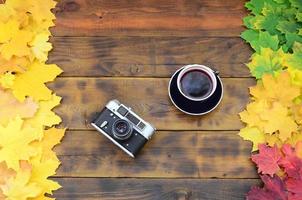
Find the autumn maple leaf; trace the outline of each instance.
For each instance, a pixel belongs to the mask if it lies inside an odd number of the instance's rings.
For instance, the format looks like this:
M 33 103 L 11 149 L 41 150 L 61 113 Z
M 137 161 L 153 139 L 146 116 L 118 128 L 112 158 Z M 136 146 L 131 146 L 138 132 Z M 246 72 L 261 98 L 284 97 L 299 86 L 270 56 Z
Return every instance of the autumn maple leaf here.
M 29 144 L 32 142 L 39 139 L 42 131 L 41 129 L 37 129 L 30 127 L 23 127 L 23 121 L 18 117 L 9 122 L 7 126 L 4 127 L 0 126 L 0 162 L 5 161 L 8 167 L 15 170 L 19 170 L 20 167 L 19 162 L 22 160 L 29 160 L 31 156 L 33 156 L 37 153 L 35 148 Z M 15 151 L 18 149 L 23 151 Z
M 62 71 L 60 68 L 55 65 L 49 65 L 41 63 L 40 63 L 36 61 L 30 65 L 29 70 L 24 73 L 16 76 L 15 81 L 14 79 L 14 84 L 11 88 L 13 91 L 13 93 L 18 100 L 23 101 L 24 101 L 26 96 L 30 96 L 35 100 L 37 101 L 42 100 L 49 100 L 52 96 L 52 92 L 43 84 L 54 80 Z
M 264 187 L 262 189 L 258 187 L 253 187 L 249 193 L 247 195 L 247 200 L 287 200 L 287 194 L 285 186 L 282 180 L 277 176 L 270 177 L 266 175 L 262 175 L 261 178 L 264 183 Z
M 292 132 L 296 132 L 298 131 L 298 127 L 293 118 L 289 116 L 288 110 L 287 107 L 286 107 L 281 104 L 277 102 L 274 102 L 271 109 L 262 110 L 264 111 L 260 114 L 260 118 L 266 121 L 266 122 L 263 128 L 264 128 L 264 132 L 267 133 L 273 134 L 274 132 L 279 131 L 279 137 L 282 141 L 286 141 L 287 139 L 291 137 Z
M 247 198 L 245 199 L 250 200 L 275 200 L 275 195 L 271 191 L 267 191 L 261 188 L 257 187 L 254 186 L 254 188 L 253 186 L 249 192 L 248 191 Z
M 300 95 L 300 88 L 297 86 L 292 84 L 291 78 L 289 73 L 287 72 L 283 72 L 275 76 L 268 74 L 263 75 L 262 80 L 263 81 L 259 82 L 256 86 L 250 88 L 250 92 L 253 97 L 258 100 L 266 100 L 270 102 L 276 101 L 286 106 L 291 105 L 294 99 Z
M 285 183 L 286 185 L 287 190 L 290 192 L 290 198 L 288 199 L 293 200 L 301 200 L 302 198 L 302 179 L 297 179 L 299 180 L 291 178 L 290 178 L 288 179 L 287 179 Z
M 260 144 L 261 144 L 265 142 L 265 137 L 264 133 L 259 130 L 258 128 L 254 127 L 246 127 L 242 129 L 241 129 L 239 134 L 244 140 L 248 140 L 253 142 L 253 145 L 252 152 L 258 150 L 259 143 Z
M 61 99 L 62 98 L 55 95 L 52 95 L 50 99 L 45 101 L 40 101 L 39 104 L 39 108 L 36 113 L 32 118 L 26 120 L 25 122 L 26 124 L 30 124 L 33 127 L 46 126 L 50 127 L 53 125 L 59 124 L 61 122 L 61 118 L 52 111 L 53 108 L 60 104 Z
M 12 200 L 27 200 L 27 199 L 35 197 L 40 194 L 41 190 L 35 183 L 31 182 L 30 181 L 31 173 L 31 169 L 27 169 L 29 170 L 19 170 L 15 177 L 9 179 L 6 187 L 2 186 L 1 188 L 3 192 L 3 193 L 7 198 L 5 199 Z
M 284 155 L 279 161 L 279 165 L 283 168 L 286 173 L 287 173 L 288 177 L 296 179 L 302 179 L 302 160 L 298 158 L 295 152 L 292 147 L 288 144 L 284 145 L 283 144 L 282 151 Z
M 38 105 L 30 98 L 26 98 L 26 100 L 22 103 L 17 100 L 10 91 L 5 91 L 0 89 L 0 97 L 1 95 L 0 104 L 0 108 L 1 106 L 0 113 L 0 125 L 3 125 L 8 123 L 8 121 L 18 116 L 22 118 L 26 118 L 33 117 L 36 112 L 38 108 Z
M 280 169 L 278 163 L 281 158 L 281 154 L 279 150 L 276 145 L 273 147 L 269 147 L 263 144 L 260 144 L 259 147 L 259 153 L 260 154 L 252 155 L 252 161 L 256 163 L 258 167 L 258 172 L 264 174 L 269 174 L 271 177 Z

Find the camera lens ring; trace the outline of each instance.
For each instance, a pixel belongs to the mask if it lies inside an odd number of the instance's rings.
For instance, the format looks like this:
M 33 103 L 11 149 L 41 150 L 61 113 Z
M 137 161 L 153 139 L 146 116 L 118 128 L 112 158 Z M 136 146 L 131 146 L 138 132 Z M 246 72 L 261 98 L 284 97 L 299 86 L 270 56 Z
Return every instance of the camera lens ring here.
M 133 129 L 130 123 L 127 121 L 123 119 L 118 119 L 120 120 L 115 121 L 112 126 L 112 132 L 115 138 L 121 140 L 125 140 L 129 138 L 132 134 L 132 131 Z

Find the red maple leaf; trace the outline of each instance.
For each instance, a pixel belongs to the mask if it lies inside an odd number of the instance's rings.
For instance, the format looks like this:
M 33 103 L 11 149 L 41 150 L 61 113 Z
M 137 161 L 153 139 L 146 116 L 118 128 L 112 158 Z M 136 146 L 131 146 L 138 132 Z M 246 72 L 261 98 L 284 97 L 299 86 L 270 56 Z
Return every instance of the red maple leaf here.
M 285 183 L 287 190 L 293 193 L 301 196 L 302 198 L 302 180 L 300 179 L 296 179 L 290 178 L 286 180 Z
M 256 187 L 252 187 L 250 191 L 248 192 L 247 197 L 246 199 L 249 200 L 275 200 L 274 195 L 272 192 L 267 191 L 262 188 Z
M 264 175 L 260 177 L 264 183 L 264 187 L 262 188 L 257 187 L 253 187 L 249 193 L 247 195 L 247 200 L 287 200 L 287 194 L 283 181 L 277 176 L 271 177 L 267 175 Z
M 283 170 L 287 173 L 288 177 L 296 179 L 302 179 L 302 160 L 299 158 L 297 156 L 295 152 L 291 146 L 287 144 L 282 146 L 282 151 L 284 155 L 279 161 L 279 165 L 283 168 L 285 169 Z
M 302 196 L 300 195 L 289 193 L 288 198 L 288 200 L 302 200 Z
M 274 177 L 270 177 L 266 175 L 262 175 L 261 178 L 264 183 L 264 188 L 269 191 L 273 193 L 275 198 L 275 200 L 285 200 L 287 199 L 287 195 L 284 183 L 282 179 L 279 176 L 275 175 Z
M 256 163 L 258 167 L 258 173 L 262 172 L 262 174 L 269 174 L 271 177 L 280 169 L 278 163 L 281 158 L 281 154 L 279 150 L 276 145 L 273 147 L 269 147 L 264 144 L 260 144 L 259 147 L 259 154 L 253 155 L 252 156 L 252 161 Z

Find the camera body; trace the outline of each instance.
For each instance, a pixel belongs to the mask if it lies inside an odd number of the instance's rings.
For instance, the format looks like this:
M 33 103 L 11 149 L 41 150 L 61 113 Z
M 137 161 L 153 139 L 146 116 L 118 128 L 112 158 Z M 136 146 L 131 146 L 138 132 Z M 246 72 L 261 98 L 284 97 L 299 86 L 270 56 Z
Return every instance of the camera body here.
M 116 145 L 119 147 L 130 156 L 134 158 L 142 148 L 155 132 L 156 129 L 149 123 L 140 118 L 138 115 L 133 112 L 131 108 L 126 106 L 122 104 L 117 100 L 110 100 L 105 107 L 91 124 L 95 128 L 109 139 Z

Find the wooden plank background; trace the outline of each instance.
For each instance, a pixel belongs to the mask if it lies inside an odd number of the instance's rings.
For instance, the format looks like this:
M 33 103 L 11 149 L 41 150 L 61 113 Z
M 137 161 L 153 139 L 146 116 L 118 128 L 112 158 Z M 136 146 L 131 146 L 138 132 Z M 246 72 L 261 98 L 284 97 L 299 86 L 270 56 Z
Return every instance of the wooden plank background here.
M 251 52 L 251 48 L 238 37 L 243 30 L 242 19 L 247 13 L 244 7 L 245 0 L 130 0 L 61 0 L 54 11 L 57 17 L 56 27 L 52 29 L 54 50 L 50 53 L 49 62 L 59 64 L 66 72 L 48 86 L 63 98 L 62 105 L 54 110 L 63 118 L 63 125 L 69 128 L 61 145 L 55 148 L 62 162 L 55 179 L 64 186 L 54 194 L 58 199 L 87 200 L 105 199 L 112 200 L 167 200 L 224 199 L 242 199 L 251 186 L 260 184 L 254 165 L 249 160 L 251 144 L 242 140 L 237 134 L 239 129 L 243 126 L 238 117 L 238 113 L 243 110 L 249 99 L 248 88 L 255 84 L 244 64 L 248 62 Z M 205 64 L 219 70 L 223 81 L 225 94 L 220 106 L 213 113 L 200 117 L 192 117 L 179 112 L 170 102 L 167 92 L 169 78 L 179 67 L 192 63 Z M 96 132 L 89 124 L 93 116 L 104 107 L 107 101 L 114 98 L 120 99 L 125 104 L 130 106 L 145 119 L 155 125 L 158 130 L 155 136 L 148 143 L 136 159 L 131 159 L 101 135 Z

